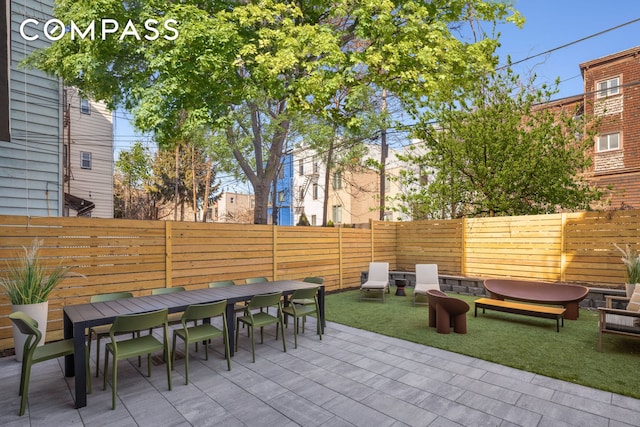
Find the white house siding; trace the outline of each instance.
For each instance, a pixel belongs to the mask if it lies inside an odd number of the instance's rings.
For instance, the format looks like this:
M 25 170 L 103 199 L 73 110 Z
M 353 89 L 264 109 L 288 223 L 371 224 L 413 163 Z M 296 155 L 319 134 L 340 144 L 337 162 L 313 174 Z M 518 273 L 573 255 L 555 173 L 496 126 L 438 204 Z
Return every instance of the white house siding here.
M 113 122 L 111 113 L 103 102 L 90 102 L 89 114 L 81 113 L 80 106 L 81 98 L 75 88 L 66 88 L 67 94 L 66 101 L 70 108 L 70 133 L 71 137 L 70 162 L 70 179 L 69 184 L 65 186 L 65 191 L 74 196 L 93 202 L 95 206 L 91 213 L 91 217 L 113 218 Z M 91 169 L 82 169 L 81 164 L 81 152 L 91 153 Z M 74 217 L 74 211 L 70 211 L 69 215 Z
M 48 41 L 43 37 L 34 41 L 26 41 L 20 36 L 19 29 L 20 23 L 28 17 L 43 20 L 49 19 L 52 12 L 52 1 L 23 0 L 10 2 L 11 30 L 11 57 L 9 82 L 10 88 L 10 121 L 11 141 L 0 141 L 0 214 L 40 216 L 57 216 L 61 214 L 62 207 L 61 176 L 61 165 L 62 147 L 60 139 L 62 125 L 60 103 L 61 88 L 57 79 L 49 77 L 41 72 L 20 67 L 19 62 L 37 48 L 44 47 Z

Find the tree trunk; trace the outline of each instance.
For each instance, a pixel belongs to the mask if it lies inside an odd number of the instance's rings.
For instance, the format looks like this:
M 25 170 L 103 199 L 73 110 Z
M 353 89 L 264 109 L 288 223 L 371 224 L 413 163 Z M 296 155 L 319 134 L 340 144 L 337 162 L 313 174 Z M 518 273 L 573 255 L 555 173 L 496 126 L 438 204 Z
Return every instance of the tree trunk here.
M 328 211 L 329 195 L 331 187 L 330 177 L 333 158 L 334 144 L 335 138 L 332 138 L 329 144 L 329 148 L 327 153 L 327 157 L 325 175 L 325 187 L 323 205 L 323 226 L 326 226 L 328 222 Z M 334 137 L 335 135 L 335 128 L 334 130 Z

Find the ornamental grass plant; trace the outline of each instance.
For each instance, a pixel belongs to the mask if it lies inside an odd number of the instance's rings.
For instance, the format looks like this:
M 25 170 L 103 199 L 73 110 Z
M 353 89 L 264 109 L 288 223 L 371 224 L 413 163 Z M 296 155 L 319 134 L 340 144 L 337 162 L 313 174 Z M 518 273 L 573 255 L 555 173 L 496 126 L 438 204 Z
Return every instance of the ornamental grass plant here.
M 638 250 L 633 249 L 627 244 L 624 249 L 618 245 L 614 243 L 614 246 L 623 254 L 621 260 L 624 264 L 626 268 L 627 278 L 627 283 L 632 284 L 640 283 L 640 256 L 637 251 Z
M 31 248 L 23 247 L 23 253 L 17 257 L 16 263 L 7 263 L 6 271 L 0 279 L 0 283 L 5 289 L 12 305 L 34 304 L 45 302 L 54 288 L 70 273 L 70 268 L 65 266 L 48 267 L 43 264 L 39 256 L 39 251 L 42 244 L 42 240 L 34 239 Z
M 479 297 L 447 293 L 466 301 L 471 306 L 467 316 L 468 333 L 463 335 L 457 334 L 438 334 L 434 328 L 428 328 L 428 307 L 424 305 L 413 306 L 412 287 L 406 287 L 407 296 L 395 296 L 393 285 L 385 303 L 374 301 L 359 301 L 359 289 L 327 294 L 326 299 L 326 320 L 466 355 L 542 375 L 640 399 L 640 389 L 635 375 L 630 375 L 628 367 L 634 367 L 640 359 L 640 340 L 607 334 L 603 338 L 603 353 L 598 352 L 598 311 L 591 309 L 580 309 L 579 320 L 565 320 L 558 334 L 555 320 L 537 318 L 487 310 L 483 315 L 480 309 L 475 318 L 473 301 Z

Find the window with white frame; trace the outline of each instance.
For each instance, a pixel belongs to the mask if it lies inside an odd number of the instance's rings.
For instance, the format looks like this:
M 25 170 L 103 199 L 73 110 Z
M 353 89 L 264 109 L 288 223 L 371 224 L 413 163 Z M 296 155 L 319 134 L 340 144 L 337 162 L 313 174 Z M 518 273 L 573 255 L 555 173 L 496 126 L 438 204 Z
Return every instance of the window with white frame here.
M 305 187 L 301 186 L 299 188 L 299 200 L 304 200 L 305 192 L 304 188 Z
M 336 172 L 333 176 L 333 189 L 341 189 L 342 187 L 342 177 L 341 172 Z
M 618 76 L 614 78 L 608 79 L 597 83 L 597 97 L 600 98 L 616 95 L 620 93 L 620 80 Z
M 91 107 L 88 99 L 84 98 L 81 98 L 80 103 L 80 113 L 85 114 L 91 114 Z
M 298 163 L 299 175 L 304 175 L 304 159 L 299 159 Z
M 316 215 L 312 215 L 311 218 L 311 224 L 312 226 L 316 226 L 317 224 L 317 217 Z
M 319 188 L 318 184 L 313 184 L 313 189 L 312 187 L 313 195 L 313 200 L 317 200 L 319 196 Z
M 332 220 L 334 224 L 338 224 L 342 222 L 342 206 L 340 205 L 333 205 L 332 208 Z
M 609 151 L 616 150 L 620 148 L 620 133 L 611 133 L 607 134 L 598 136 L 597 143 L 597 152 L 604 152 Z
M 81 169 L 85 169 L 90 170 L 92 169 L 92 159 L 91 152 L 87 152 L 81 151 L 83 152 L 80 152 L 81 165 Z

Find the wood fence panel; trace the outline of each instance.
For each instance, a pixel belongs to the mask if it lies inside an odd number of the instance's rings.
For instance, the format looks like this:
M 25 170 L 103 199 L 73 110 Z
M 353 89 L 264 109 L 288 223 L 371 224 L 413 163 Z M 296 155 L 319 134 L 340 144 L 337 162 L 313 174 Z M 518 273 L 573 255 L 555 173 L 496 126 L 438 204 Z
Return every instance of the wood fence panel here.
M 390 271 L 396 269 L 397 262 L 396 258 L 397 252 L 397 243 L 396 236 L 398 223 L 383 221 L 371 221 L 371 231 L 373 234 L 373 258 L 368 261 L 383 262 L 389 262 Z M 358 283 L 361 281 L 358 275 Z M 368 263 L 365 269 L 366 271 L 368 268 Z
M 526 216 L 466 219 L 465 238 L 465 269 L 466 275 L 477 277 L 507 277 L 551 281 L 560 281 L 561 277 L 562 227 L 562 215 L 534 215 Z
M 0 216 L 0 275 L 6 272 L 5 263 L 14 261 L 17 254 L 37 237 L 44 241 L 41 253 L 44 264 L 62 264 L 74 266 L 74 271 L 85 277 L 68 277 L 51 294 L 47 340 L 62 338 L 62 308 L 66 305 L 88 302 L 90 295 L 127 290 L 137 295 L 149 294 L 154 287 L 184 286 L 190 289 L 205 287 L 209 281 L 233 279 L 241 285 L 247 277 L 264 276 L 270 279 L 299 279 L 313 275 L 324 276 L 327 291 L 359 287 L 361 274 L 371 261 L 387 261 L 392 270 L 413 270 L 416 263 L 437 263 L 441 274 L 481 277 L 508 277 L 582 283 L 598 287 L 622 287 L 625 279 L 625 269 L 613 244 L 640 246 L 640 210 L 529 216 L 400 222 L 371 221 L 371 229 L 272 226 L 268 225 L 224 224 L 73 218 Z M 10 305 L 5 293 L 0 291 L 0 350 L 14 346 L 9 319 Z
M 331 228 L 293 227 L 277 226 L 277 269 L 278 279 L 302 279 L 309 276 L 319 276 L 324 278 L 326 290 L 338 289 L 339 283 L 338 267 L 340 260 L 339 241 L 339 234 L 337 229 Z
M 595 213 L 573 214 L 567 219 L 565 227 L 566 241 L 565 250 L 567 261 L 566 280 L 572 282 L 595 283 L 607 286 L 618 286 L 626 281 L 626 272 L 621 260 L 622 254 L 614 247 L 613 242 L 624 248 L 628 244 L 635 248 L 640 250 L 640 210 L 621 210 L 604 213 Z
M 461 275 L 462 254 L 463 224 L 462 220 L 426 220 L 422 221 L 397 223 L 397 269 L 404 271 L 415 271 L 415 264 L 437 264 L 439 274 Z

